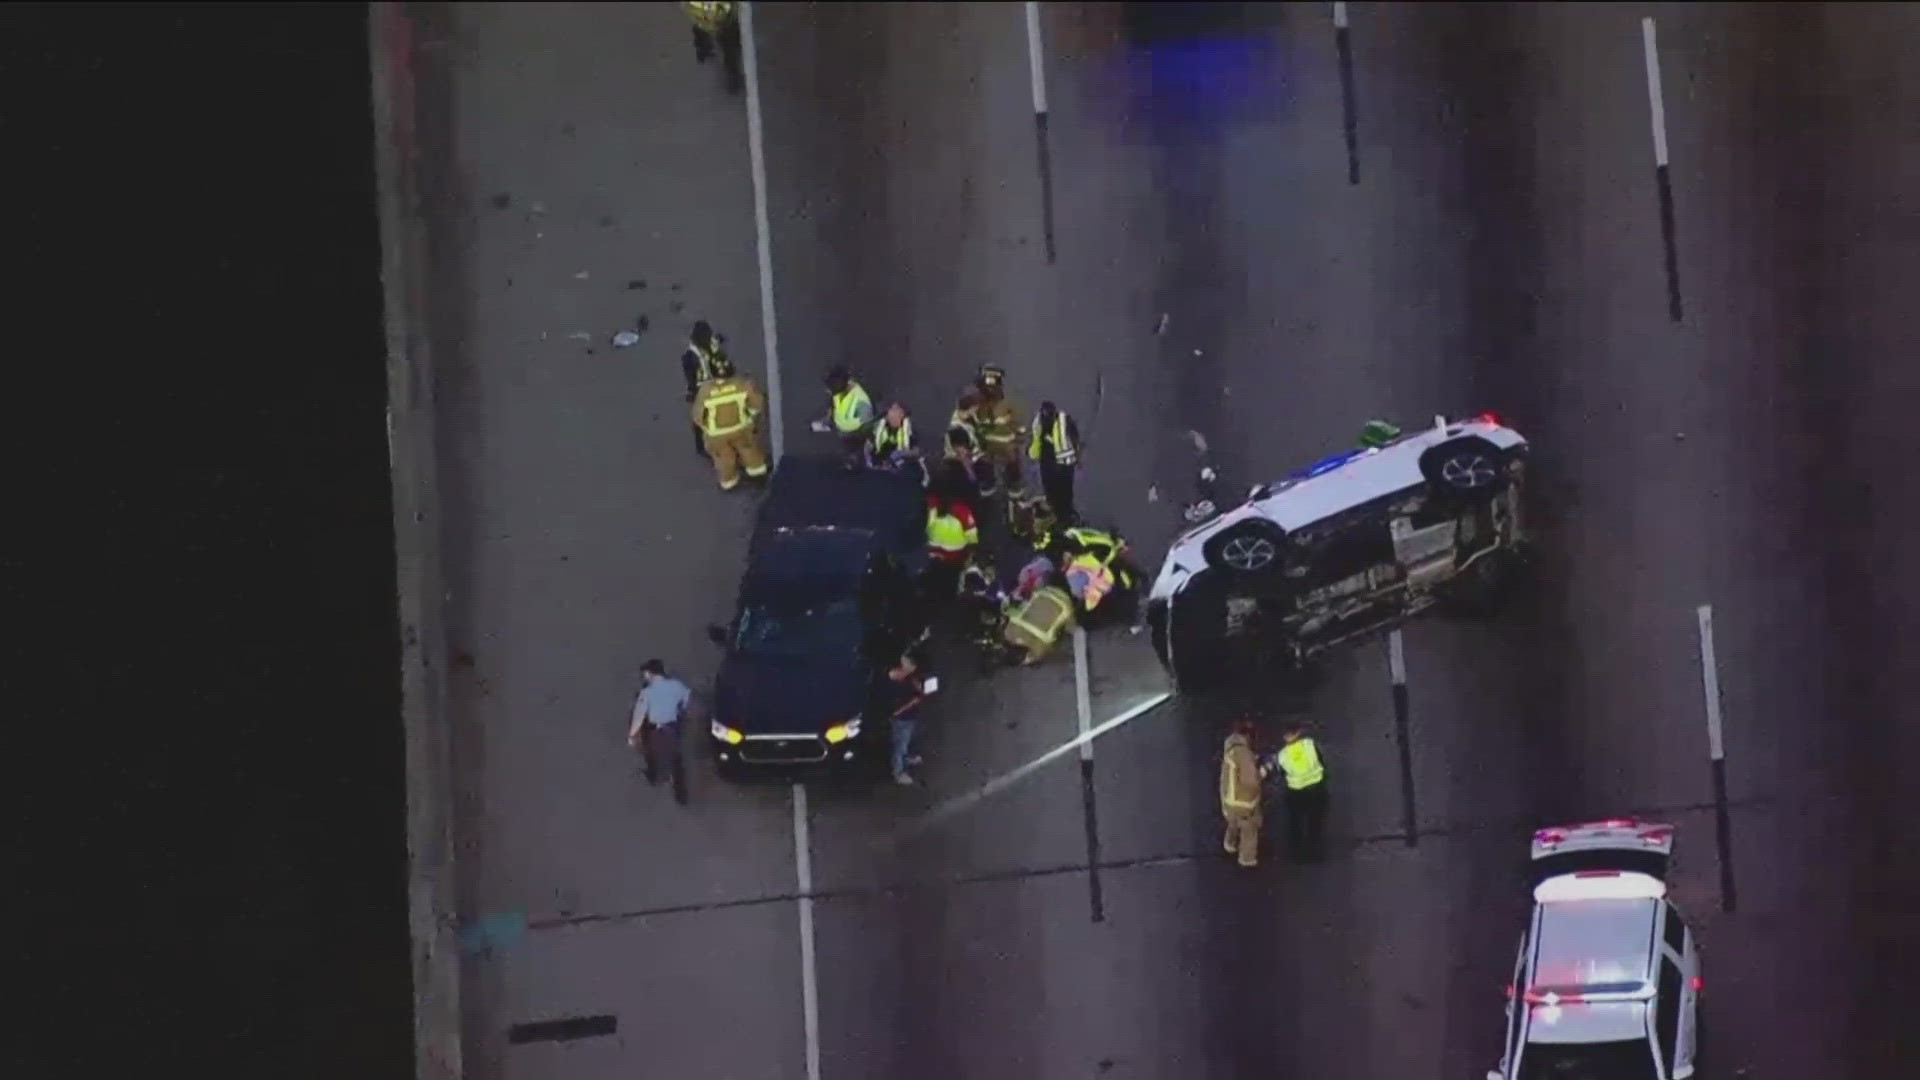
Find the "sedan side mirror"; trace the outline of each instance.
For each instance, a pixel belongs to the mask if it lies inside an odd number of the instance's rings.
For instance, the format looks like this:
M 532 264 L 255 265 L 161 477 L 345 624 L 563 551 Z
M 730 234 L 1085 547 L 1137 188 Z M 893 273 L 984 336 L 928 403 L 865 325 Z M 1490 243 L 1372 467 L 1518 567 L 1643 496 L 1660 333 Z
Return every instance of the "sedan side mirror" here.
M 707 624 L 707 636 L 715 645 L 724 647 L 727 643 L 729 635 L 726 627 L 719 624 Z

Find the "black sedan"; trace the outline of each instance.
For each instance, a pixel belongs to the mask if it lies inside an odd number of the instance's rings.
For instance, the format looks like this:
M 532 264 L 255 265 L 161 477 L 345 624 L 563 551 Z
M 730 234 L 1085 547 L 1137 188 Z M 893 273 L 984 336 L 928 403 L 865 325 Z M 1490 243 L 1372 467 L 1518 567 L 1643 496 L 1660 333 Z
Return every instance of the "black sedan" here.
M 733 618 L 709 633 L 727 650 L 717 680 L 709 734 L 723 775 L 779 767 L 881 767 L 886 761 L 890 733 L 878 704 L 885 699 L 886 672 L 923 627 L 915 585 L 924 557 L 924 503 L 921 485 L 909 478 L 878 471 L 848 472 L 838 461 L 790 457 L 781 463 L 761 510 Z

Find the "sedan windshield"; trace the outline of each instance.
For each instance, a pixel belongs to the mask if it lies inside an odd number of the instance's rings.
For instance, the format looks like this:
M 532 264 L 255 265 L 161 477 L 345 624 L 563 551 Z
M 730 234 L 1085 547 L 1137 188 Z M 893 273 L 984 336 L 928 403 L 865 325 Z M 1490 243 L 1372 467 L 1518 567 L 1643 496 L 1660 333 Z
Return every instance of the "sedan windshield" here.
M 1650 1042 L 1644 1038 L 1624 1041 L 1583 1044 L 1552 1044 L 1528 1043 L 1523 1050 L 1518 1080 L 1657 1080 L 1659 1074 Z
M 860 644 L 860 618 L 857 600 L 848 598 L 830 601 L 749 603 L 741 613 L 733 642 L 733 651 L 741 656 L 799 657 L 857 651 Z

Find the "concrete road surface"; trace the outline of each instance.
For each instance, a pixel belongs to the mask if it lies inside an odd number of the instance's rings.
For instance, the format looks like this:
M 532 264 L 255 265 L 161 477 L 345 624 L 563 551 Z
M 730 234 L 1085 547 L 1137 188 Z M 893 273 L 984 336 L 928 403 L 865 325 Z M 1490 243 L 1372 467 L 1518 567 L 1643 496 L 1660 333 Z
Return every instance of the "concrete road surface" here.
M 673 358 L 690 318 L 715 320 L 748 370 L 764 375 L 745 105 L 693 61 L 683 18 L 669 5 L 464 5 L 418 12 L 436 243 L 452 631 L 459 644 L 467 920 L 474 928 L 468 1044 L 475 1077 L 808 1076 L 803 986 L 817 991 L 820 1077 L 1474 1076 L 1496 1060 L 1504 985 L 1526 902 L 1516 873 L 1531 827 L 1630 812 L 1681 826 L 1675 892 L 1702 926 L 1711 1063 L 1718 1076 L 1882 1075 L 1915 1041 L 1894 1008 L 1917 955 L 1914 814 L 1896 797 L 1916 742 L 1902 695 L 1915 573 L 1897 538 L 1912 530 L 1915 380 L 1907 282 L 1916 280 L 1914 15 L 1895 6 L 1351 5 L 1351 115 L 1328 5 L 1194 5 L 1180 27 L 1137 18 L 1138 5 L 1044 4 L 1041 14 L 1055 260 L 1049 263 L 1027 23 L 1022 5 L 809 5 L 761 7 L 756 38 L 785 429 L 803 450 L 826 367 L 844 361 L 934 429 L 977 363 L 1003 361 L 1023 408 L 1048 396 L 1079 417 L 1090 442 L 1082 506 L 1157 556 L 1177 527 L 1199 431 L 1234 484 L 1264 479 L 1349 443 L 1362 421 L 1496 410 L 1535 441 L 1539 580 L 1515 610 L 1486 625 L 1432 620 L 1406 630 L 1415 832 L 1409 837 L 1383 644 L 1335 657 L 1317 688 L 1181 697 L 1010 788 L 928 823 L 928 814 L 1075 736 L 1071 665 L 962 678 L 927 719 L 925 786 L 909 791 L 830 785 L 809 791 L 815 966 L 801 969 L 791 794 L 779 786 L 723 787 L 699 772 L 691 811 L 637 781 L 619 738 L 639 660 L 659 654 L 700 683 L 714 666 L 699 631 L 731 598 L 751 496 L 721 494 L 688 446 Z M 1213 760 L 1227 721 L 1247 710 L 1314 723 L 1330 757 L 1339 843 L 1329 866 L 1238 871 L 1219 851 Z M 1717 850 L 1696 610 L 1712 607 L 1726 734 L 1733 897 Z M 1143 638 L 1096 635 L 1088 671 L 1096 722 L 1163 688 Z M 1648 75 L 1646 17 L 1653 16 L 1673 214 L 1663 230 Z M 613 1035 L 511 1044 L 514 1024 L 614 1015 Z M 643 313 L 651 325 L 632 350 L 607 341 Z

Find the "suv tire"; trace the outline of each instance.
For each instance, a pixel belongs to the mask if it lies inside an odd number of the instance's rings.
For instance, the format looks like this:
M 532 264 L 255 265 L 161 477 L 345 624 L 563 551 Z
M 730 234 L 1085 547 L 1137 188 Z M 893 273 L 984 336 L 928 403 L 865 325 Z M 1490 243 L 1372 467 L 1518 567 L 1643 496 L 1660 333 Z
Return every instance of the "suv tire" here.
M 1455 504 L 1478 505 L 1489 502 L 1507 488 L 1511 481 L 1506 454 L 1487 440 L 1478 436 L 1466 436 L 1441 443 L 1423 452 L 1419 461 L 1420 470 L 1435 494 Z
M 1209 567 L 1237 576 L 1263 575 L 1277 571 L 1282 567 L 1286 534 L 1279 526 L 1261 519 L 1251 519 L 1234 524 L 1208 539 L 1202 549 Z

